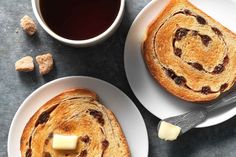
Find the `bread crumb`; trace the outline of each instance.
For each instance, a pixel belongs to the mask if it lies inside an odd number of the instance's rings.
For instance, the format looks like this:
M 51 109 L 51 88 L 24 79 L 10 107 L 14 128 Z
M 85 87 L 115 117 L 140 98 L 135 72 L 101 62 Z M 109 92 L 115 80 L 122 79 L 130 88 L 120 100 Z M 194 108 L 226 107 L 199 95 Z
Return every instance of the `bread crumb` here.
M 15 70 L 18 71 L 25 72 L 29 72 L 34 70 L 34 66 L 33 59 L 31 56 L 26 56 L 22 58 L 15 63 Z
M 19 33 L 19 29 L 18 28 L 14 31 L 17 33 Z
M 32 18 L 27 15 L 26 15 L 20 20 L 20 24 L 23 30 L 29 35 L 34 35 L 37 30 L 36 24 L 34 22 Z
M 39 70 L 40 74 L 44 75 L 50 72 L 53 68 L 53 58 L 51 54 L 49 53 L 45 54 L 36 56 L 36 62 L 37 62 L 39 66 Z

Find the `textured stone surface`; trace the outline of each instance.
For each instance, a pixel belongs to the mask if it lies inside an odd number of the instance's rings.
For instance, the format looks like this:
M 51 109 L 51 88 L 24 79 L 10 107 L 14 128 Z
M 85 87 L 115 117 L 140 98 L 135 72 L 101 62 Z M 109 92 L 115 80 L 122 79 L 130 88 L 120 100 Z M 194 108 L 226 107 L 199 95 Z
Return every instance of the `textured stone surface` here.
M 127 0 L 126 5 L 126 14 L 120 27 L 114 35 L 110 39 L 103 43 L 94 47 L 88 48 L 81 48 L 77 49 L 66 46 L 53 39 L 43 31 L 38 24 L 38 32 L 36 36 L 32 37 L 28 37 L 21 29 L 18 21 L 26 14 L 31 16 L 35 19 L 32 10 L 30 0 L 0 0 L 0 89 L 0 149 L 0 157 L 7 157 L 7 137 L 11 121 L 15 113 L 22 102 L 27 96 L 37 88 L 47 82 L 60 77 L 75 75 L 85 75 L 99 78 L 109 82 L 121 89 L 132 99 L 140 110 L 145 120 L 148 131 L 150 143 L 149 156 L 152 157 L 220 157 L 224 156 L 231 157 L 236 157 L 236 117 L 222 124 L 213 127 L 202 129 L 196 129 L 191 131 L 174 143 L 160 141 L 157 137 L 156 129 L 159 119 L 156 118 L 145 109 L 141 105 L 134 96 L 129 86 L 125 75 L 123 61 L 123 49 L 127 33 L 131 24 L 135 17 L 139 12 L 150 0 Z M 45 51 L 51 51 L 54 56 L 56 68 L 48 75 L 44 77 L 40 76 L 38 71 L 26 74 L 15 72 L 14 67 L 15 61 L 24 56 L 29 55 L 36 56 Z

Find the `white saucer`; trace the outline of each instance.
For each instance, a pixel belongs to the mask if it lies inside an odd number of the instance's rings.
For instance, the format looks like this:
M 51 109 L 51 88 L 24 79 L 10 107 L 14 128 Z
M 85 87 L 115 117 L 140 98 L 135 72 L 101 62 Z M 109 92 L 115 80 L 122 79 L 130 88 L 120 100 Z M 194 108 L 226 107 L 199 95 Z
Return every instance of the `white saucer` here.
M 195 109 L 199 107 L 198 105 L 184 101 L 180 100 L 168 93 L 155 82 L 151 77 L 145 66 L 141 53 L 141 44 L 143 40 L 146 33 L 146 30 L 150 24 L 156 17 L 169 1 L 170 0 L 153 0 L 142 10 L 136 18 L 132 25 L 130 29 L 126 40 L 125 49 L 124 59 L 125 67 L 126 72 L 129 83 L 134 93 L 139 100 L 150 112 L 156 116 L 161 119 L 181 114 Z M 230 29 L 236 33 L 236 16 L 232 16 L 236 14 L 236 0 L 229 0 L 225 1 L 219 0 L 191 0 L 192 3 L 198 7 Z M 215 125 L 227 120 L 235 115 L 236 111 L 236 107 L 235 109 L 226 110 L 212 114 L 209 117 L 205 122 L 196 127 L 205 127 Z
M 117 118 L 121 126 L 126 137 L 133 157 L 148 157 L 148 148 L 149 146 L 147 132 L 144 121 L 140 113 L 137 108 L 134 104 L 122 91 L 110 84 L 98 79 L 87 77 L 77 76 L 72 77 L 67 77 L 55 80 L 46 84 L 39 88 L 30 95 L 25 100 L 20 107 L 15 115 L 10 128 L 8 139 L 8 157 L 14 157 L 21 156 L 20 151 L 20 141 L 21 135 L 25 125 L 33 114 L 46 102 L 58 94 L 62 92 L 67 89 L 74 88 L 86 88 L 91 90 L 97 93 L 101 102 L 107 107 L 113 111 Z

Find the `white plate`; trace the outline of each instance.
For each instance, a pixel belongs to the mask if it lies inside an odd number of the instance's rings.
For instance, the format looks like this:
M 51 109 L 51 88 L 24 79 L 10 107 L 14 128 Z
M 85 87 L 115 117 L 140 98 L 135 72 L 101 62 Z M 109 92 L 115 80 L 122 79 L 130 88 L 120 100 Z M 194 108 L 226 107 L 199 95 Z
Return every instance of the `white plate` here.
M 130 29 L 126 40 L 125 49 L 124 59 L 125 67 L 126 72 L 129 83 L 134 93 L 141 103 L 152 113 L 156 116 L 161 119 L 181 114 L 185 112 L 193 110 L 199 107 L 198 105 L 181 100 L 171 95 L 161 88 L 151 77 L 145 66 L 141 53 L 141 44 L 143 40 L 146 33 L 146 30 L 150 24 L 167 4 L 170 0 L 154 0 L 147 5 L 139 14 L 136 18 L 132 25 Z M 236 16 L 232 16 L 236 14 L 236 0 L 229 0 L 225 1 L 221 0 L 191 0 L 192 3 L 233 31 L 236 32 Z M 208 120 L 196 127 L 205 127 L 215 125 L 220 123 L 234 116 L 236 112 L 236 108 L 230 110 L 219 112 L 210 115 Z
M 75 76 L 73 77 L 67 77 L 55 80 L 46 84 L 39 88 L 30 95 L 26 99 L 22 104 L 15 115 L 10 128 L 8 140 L 8 157 L 15 157 L 20 156 L 20 141 L 21 135 L 25 125 L 33 114 L 46 102 L 58 94 L 62 92 L 67 89 L 79 87 L 80 88 L 85 88 L 90 89 L 98 94 L 101 102 L 107 107 L 113 111 L 117 118 L 123 130 L 126 137 L 133 157 L 148 157 L 148 145 L 149 147 L 147 132 L 144 121 L 140 113 L 132 101 L 121 91 L 117 88 L 106 82 L 93 78 L 87 77 Z

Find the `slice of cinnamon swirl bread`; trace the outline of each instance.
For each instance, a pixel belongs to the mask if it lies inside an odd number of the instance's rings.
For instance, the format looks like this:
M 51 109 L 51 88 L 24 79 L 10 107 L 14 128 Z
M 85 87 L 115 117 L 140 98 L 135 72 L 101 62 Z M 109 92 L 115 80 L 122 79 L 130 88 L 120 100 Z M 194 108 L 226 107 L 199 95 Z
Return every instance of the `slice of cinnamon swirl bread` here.
M 170 0 L 170 2 L 148 29 L 147 36 L 143 44 L 143 53 L 144 59 L 149 70 L 153 77 L 168 91 L 179 98 L 189 101 L 201 102 L 216 99 L 221 93 L 230 89 L 233 85 L 235 81 L 236 71 L 236 35 L 216 21 L 194 6 L 186 0 Z
M 21 157 L 62 157 L 66 156 L 75 157 L 92 157 L 96 156 L 105 157 L 130 157 L 130 154 L 127 142 L 117 120 L 111 111 L 99 103 L 96 94 L 86 89 L 73 89 L 65 92 L 55 97 L 42 106 L 33 116 L 26 125 L 21 138 Z M 77 144 L 74 150 L 54 149 L 53 144 L 55 136 L 59 136 L 64 138 L 68 136 L 78 137 Z M 58 145 L 71 145 L 71 143 L 64 143 L 55 144 Z M 70 139 L 64 140 L 65 141 L 69 141 Z M 59 142 L 61 139 L 57 139 Z

